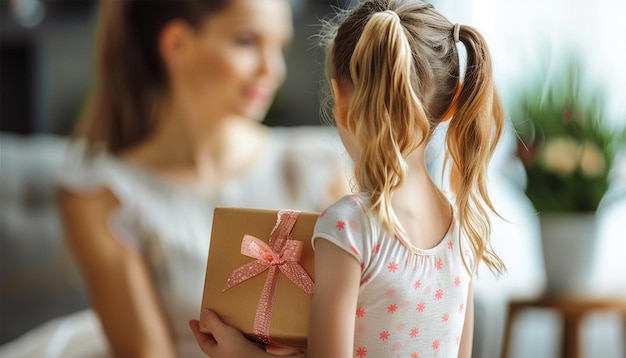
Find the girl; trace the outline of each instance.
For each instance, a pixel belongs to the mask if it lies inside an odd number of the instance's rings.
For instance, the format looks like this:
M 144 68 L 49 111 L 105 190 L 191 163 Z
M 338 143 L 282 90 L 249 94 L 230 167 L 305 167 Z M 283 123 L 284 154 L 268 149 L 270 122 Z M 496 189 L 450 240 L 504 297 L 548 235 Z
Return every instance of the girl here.
M 268 128 L 260 123 L 285 77 L 283 50 L 291 40 L 292 26 L 291 9 L 288 0 L 179 0 L 175 1 L 105 0 L 101 2 L 96 54 L 98 69 L 95 85 L 79 128 L 76 144 L 72 146 L 61 179 L 59 203 L 67 241 L 82 271 L 93 309 L 52 323 L 0 351 L 1 357 L 88 357 L 112 355 L 122 357 L 193 357 L 201 354 L 187 325 L 187 317 L 196 315 L 201 300 L 214 206 L 297 208 L 301 210 L 320 210 L 350 191 L 331 141 L 340 142 L 336 134 L 317 128 Z
M 418 0 L 368 0 L 350 11 L 330 37 L 327 55 L 327 76 L 331 84 L 334 103 L 333 113 L 341 139 L 354 164 L 358 193 L 342 198 L 321 214 L 314 232 L 316 290 L 312 299 L 307 357 L 469 357 L 471 353 L 473 315 L 472 278 L 480 261 L 499 273 L 505 266 L 491 248 L 489 240 L 490 226 L 487 210 L 495 211 L 486 191 L 486 168 L 502 132 L 503 113 L 492 79 L 489 52 L 482 36 L 474 28 L 452 24 L 430 5 Z M 212 311 L 203 315 L 214 335 L 208 336 L 197 333 L 197 322 L 190 323 L 200 345 L 211 358 L 262 356 L 266 354 L 241 338 L 240 334 L 222 323 Z M 425 149 L 436 125 L 451 120 L 446 138 L 451 194 L 443 193 L 432 181 L 425 164 Z M 464 82 L 460 82 L 458 41 L 468 50 Z

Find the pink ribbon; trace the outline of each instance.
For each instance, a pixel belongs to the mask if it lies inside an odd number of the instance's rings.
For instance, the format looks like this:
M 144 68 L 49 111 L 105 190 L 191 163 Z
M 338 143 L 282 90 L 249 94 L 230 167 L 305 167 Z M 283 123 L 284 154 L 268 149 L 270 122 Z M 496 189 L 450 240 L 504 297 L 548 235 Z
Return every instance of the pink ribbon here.
M 241 254 L 257 259 L 234 270 L 229 277 L 223 291 L 254 277 L 269 269 L 261 295 L 257 309 L 253 328 L 253 332 L 258 339 L 267 344 L 272 344 L 269 334 L 269 330 L 275 299 L 275 293 L 278 282 L 278 273 L 281 272 L 299 288 L 308 294 L 312 294 L 314 290 L 314 282 L 299 263 L 303 247 L 303 242 L 296 240 L 291 240 L 291 232 L 300 212 L 291 210 L 283 210 L 278 212 L 276 225 L 270 234 L 269 244 L 251 235 L 244 235 L 241 247 Z

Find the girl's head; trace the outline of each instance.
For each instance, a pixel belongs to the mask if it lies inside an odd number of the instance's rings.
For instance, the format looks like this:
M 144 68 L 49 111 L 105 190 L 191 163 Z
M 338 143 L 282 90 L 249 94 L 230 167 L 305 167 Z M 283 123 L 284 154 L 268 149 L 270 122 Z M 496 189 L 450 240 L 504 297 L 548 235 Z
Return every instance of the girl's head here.
M 451 165 L 451 184 L 459 211 L 459 223 L 469 238 L 476 258 L 484 260 L 489 267 L 498 271 L 503 268 L 502 263 L 490 248 L 488 238 L 490 227 L 486 209 L 494 210 L 486 190 L 487 166 L 503 129 L 503 114 L 500 102 L 492 80 L 490 56 L 484 38 L 472 27 L 455 25 L 434 9 L 433 5 L 417 0 L 369 0 L 361 3 L 348 12 L 339 15 L 339 26 L 327 28 L 327 49 L 326 72 L 336 98 L 334 111 L 340 132 L 350 140 L 344 140 L 354 160 L 355 174 L 360 189 L 372 194 L 372 211 L 378 215 L 386 229 L 391 233 L 399 228 L 390 204 L 393 191 L 403 182 L 407 169 L 406 157 L 426 144 L 435 127 L 453 114 L 447 134 L 447 158 Z M 467 53 L 464 78 L 461 83 L 457 40 L 465 46 Z
M 118 0 L 114 1 L 102 0 L 101 4 L 96 51 L 97 69 L 95 83 L 83 120 L 81 133 L 93 145 L 103 145 L 111 152 L 118 153 L 136 144 L 154 132 L 158 126 L 159 115 L 165 106 L 173 106 L 183 113 L 182 120 L 199 117 L 217 120 L 221 118 L 240 117 L 258 120 L 263 118 L 285 76 L 283 50 L 290 40 L 292 31 L 291 11 L 287 0 Z

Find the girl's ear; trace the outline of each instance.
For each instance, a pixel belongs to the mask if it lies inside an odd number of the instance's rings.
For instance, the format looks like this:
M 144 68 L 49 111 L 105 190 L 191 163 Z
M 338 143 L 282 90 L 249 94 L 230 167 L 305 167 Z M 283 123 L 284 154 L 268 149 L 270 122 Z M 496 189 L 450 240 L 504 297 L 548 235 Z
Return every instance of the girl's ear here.
M 173 20 L 166 24 L 161 31 L 158 41 L 159 52 L 165 66 L 169 69 L 175 69 L 188 57 L 193 49 L 193 30 L 184 20 Z
M 347 103 L 349 96 L 349 91 L 346 85 L 341 85 L 334 77 L 331 81 L 331 86 L 334 103 L 333 114 L 337 123 L 343 125 L 345 124 L 347 113 Z

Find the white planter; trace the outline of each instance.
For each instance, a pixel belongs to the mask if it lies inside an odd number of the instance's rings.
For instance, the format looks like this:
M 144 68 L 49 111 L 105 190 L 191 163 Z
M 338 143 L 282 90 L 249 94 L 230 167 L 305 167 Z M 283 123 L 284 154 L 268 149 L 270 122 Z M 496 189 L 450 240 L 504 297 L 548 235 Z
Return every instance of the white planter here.
M 547 294 L 560 294 L 575 295 L 590 294 L 590 279 L 594 262 L 596 246 L 596 230 L 597 226 L 595 213 L 540 213 L 541 238 L 547 282 L 546 290 Z

